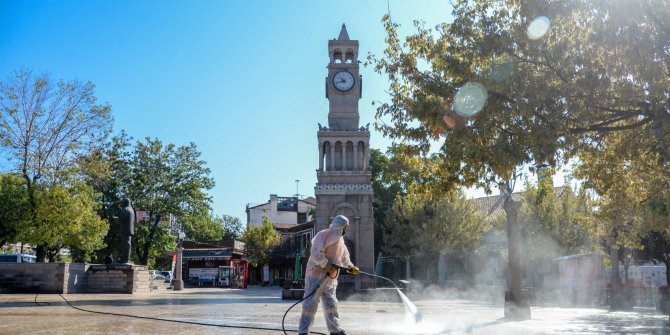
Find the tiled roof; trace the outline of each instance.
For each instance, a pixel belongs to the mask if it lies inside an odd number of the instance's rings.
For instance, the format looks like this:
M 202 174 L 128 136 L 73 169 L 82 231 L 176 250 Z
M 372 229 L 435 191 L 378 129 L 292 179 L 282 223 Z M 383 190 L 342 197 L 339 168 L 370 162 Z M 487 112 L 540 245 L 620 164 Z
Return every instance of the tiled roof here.
M 305 223 L 299 224 L 289 224 L 275 223 L 273 224 L 275 229 L 278 230 L 286 232 L 293 232 L 300 231 L 306 229 L 313 228 L 314 226 L 315 220 L 312 220 Z
M 300 200 L 304 202 L 305 202 L 312 205 L 316 206 L 316 198 L 312 197 L 308 197 Z
M 504 209 L 502 207 L 503 203 L 502 199 L 502 195 L 493 195 L 495 196 L 490 196 L 478 198 L 473 199 L 476 209 L 488 217 L 491 217 L 499 214 L 500 213 L 504 213 Z M 554 187 L 555 192 L 558 197 L 562 197 L 564 193 L 568 188 L 568 186 L 562 186 L 558 187 Z M 524 192 L 516 192 L 512 194 L 512 199 L 515 201 L 521 201 Z
M 239 241 L 231 240 L 215 240 L 213 241 L 183 241 L 182 246 L 185 251 L 195 250 L 204 251 L 218 251 L 233 250 L 238 251 L 244 249 L 244 243 Z

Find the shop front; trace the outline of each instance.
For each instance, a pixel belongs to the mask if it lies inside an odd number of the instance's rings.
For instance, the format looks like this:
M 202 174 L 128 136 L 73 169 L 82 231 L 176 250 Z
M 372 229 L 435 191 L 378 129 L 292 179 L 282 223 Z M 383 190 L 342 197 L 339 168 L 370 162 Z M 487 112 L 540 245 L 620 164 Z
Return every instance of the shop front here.
M 244 243 L 237 241 L 213 241 L 201 242 L 185 241 L 183 244 L 184 250 L 182 256 L 183 279 L 185 283 L 191 286 L 208 286 L 238 288 L 246 288 L 248 284 L 248 260 L 242 258 L 244 251 Z

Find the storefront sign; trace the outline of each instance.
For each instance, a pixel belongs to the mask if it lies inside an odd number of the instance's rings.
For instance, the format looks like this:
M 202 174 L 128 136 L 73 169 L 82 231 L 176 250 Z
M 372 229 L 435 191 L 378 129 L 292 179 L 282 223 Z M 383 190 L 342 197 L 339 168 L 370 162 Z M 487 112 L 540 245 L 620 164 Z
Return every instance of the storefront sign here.
M 270 265 L 266 264 L 263 267 L 263 280 L 264 282 L 268 282 L 270 281 L 269 266 Z
M 218 268 L 189 268 L 189 277 L 196 277 L 211 278 L 216 277 L 218 274 Z

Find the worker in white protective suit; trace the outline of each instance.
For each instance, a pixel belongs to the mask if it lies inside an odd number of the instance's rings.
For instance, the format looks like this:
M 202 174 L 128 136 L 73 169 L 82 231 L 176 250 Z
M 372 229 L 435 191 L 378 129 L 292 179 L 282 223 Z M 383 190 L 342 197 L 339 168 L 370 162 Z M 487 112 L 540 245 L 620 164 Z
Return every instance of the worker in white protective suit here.
M 339 268 L 348 269 L 349 273 L 356 275 L 361 272 L 350 260 L 350 256 L 343 237 L 349 226 L 349 221 L 344 215 L 338 215 L 333 220 L 329 227 L 317 233 L 313 239 L 305 276 L 305 299 L 302 304 L 302 312 L 299 324 L 299 334 L 308 334 L 313 323 L 315 314 L 320 300 L 322 300 L 322 308 L 330 335 L 347 335 L 339 325 L 338 304 L 336 297 L 337 279 Z

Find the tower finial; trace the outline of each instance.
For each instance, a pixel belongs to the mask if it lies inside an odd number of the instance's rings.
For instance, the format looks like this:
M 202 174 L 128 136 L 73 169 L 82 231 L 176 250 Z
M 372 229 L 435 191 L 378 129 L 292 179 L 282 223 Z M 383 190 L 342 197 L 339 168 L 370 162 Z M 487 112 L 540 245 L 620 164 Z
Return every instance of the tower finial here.
M 342 26 L 338 39 L 339 40 L 350 40 L 347 32 L 345 24 L 343 22 Z

